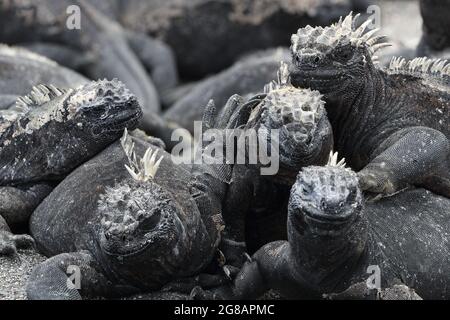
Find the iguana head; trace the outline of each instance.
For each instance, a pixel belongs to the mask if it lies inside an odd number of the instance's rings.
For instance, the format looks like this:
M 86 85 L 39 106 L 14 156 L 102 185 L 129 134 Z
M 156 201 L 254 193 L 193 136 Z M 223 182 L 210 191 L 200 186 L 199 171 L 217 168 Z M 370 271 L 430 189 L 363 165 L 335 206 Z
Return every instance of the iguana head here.
M 101 243 L 104 251 L 111 255 L 131 255 L 148 249 L 148 255 L 155 254 L 155 258 L 161 254 L 161 249 L 165 247 L 170 248 L 178 241 L 178 229 L 182 226 L 177 214 L 179 209 L 168 191 L 151 181 L 145 182 L 131 180 L 124 183 L 108 188 L 100 199 L 98 208 L 102 218 L 101 222 L 102 236 Z
M 288 239 L 297 257 L 301 257 L 301 266 L 306 269 L 313 268 L 323 269 L 329 267 L 321 264 L 336 264 L 334 268 L 351 256 L 360 254 L 364 247 L 367 234 L 367 223 L 363 211 L 363 200 L 357 176 L 354 172 L 335 163 L 322 167 L 313 166 L 305 168 L 300 172 L 295 183 L 292 188 L 288 208 Z
M 184 226 L 179 217 L 183 214 L 183 210 L 173 198 L 170 192 L 152 181 L 144 182 L 131 180 L 107 189 L 105 193 L 99 200 L 98 208 L 101 218 L 99 237 L 101 249 L 103 253 L 120 274 L 121 278 L 150 287 L 159 282 L 163 283 L 173 272 L 172 268 L 179 265 L 179 261 L 184 258 Z
M 359 27 L 355 27 L 358 16 L 353 17 L 351 12 L 346 18 L 333 25 L 325 27 L 313 27 L 309 26 L 300 29 L 291 38 L 292 63 L 290 69 L 291 82 L 295 87 L 309 88 L 319 91 L 327 96 L 337 96 L 355 91 L 365 83 L 368 74 L 372 74 L 377 58 L 374 54 L 382 48 L 388 46 L 383 36 L 374 36 L 378 29 L 370 29 L 372 21 L 368 20 Z
M 134 128 L 142 114 L 142 112 L 135 96 L 119 81 L 115 79 L 111 81 L 104 80 L 89 83 L 75 90 L 69 97 L 65 106 L 68 121 L 71 121 L 82 130 L 89 132 L 94 139 L 109 138 L 112 134 L 116 138 L 120 137 L 125 128 Z
M 153 152 L 149 148 L 142 159 L 137 159 L 134 150 L 134 144 L 124 136 L 121 141 L 130 163 L 125 168 L 131 175 L 130 179 L 119 182 L 114 186 L 107 188 L 104 194 L 99 197 L 98 208 L 101 219 L 98 236 L 100 247 L 104 257 L 109 260 L 121 277 L 137 285 L 142 285 L 148 288 L 159 283 L 164 283 L 185 257 L 187 251 L 185 248 L 187 231 L 183 222 L 184 210 L 178 203 L 171 191 L 158 184 L 155 179 L 162 157 L 157 158 L 157 151 Z
M 328 120 L 321 94 L 317 91 L 313 91 L 309 89 L 298 89 L 289 84 L 287 65 L 282 63 L 281 67 L 278 73 L 278 80 L 271 83 L 265 88 L 267 94 L 264 100 L 253 110 L 248 122 L 248 126 L 254 127 L 256 123 L 258 128 L 266 131 L 279 130 L 279 153 L 280 167 L 293 172 L 293 179 L 302 167 L 312 164 L 324 164 L 332 147 L 332 133 L 331 126 Z
M 304 168 L 298 176 L 297 180 L 292 189 L 289 209 L 291 222 L 294 225 L 305 234 L 312 234 L 329 237 L 339 236 L 346 232 L 348 229 L 361 214 L 362 202 L 361 192 L 358 185 L 358 180 L 356 174 L 350 170 L 337 167 L 313 167 Z

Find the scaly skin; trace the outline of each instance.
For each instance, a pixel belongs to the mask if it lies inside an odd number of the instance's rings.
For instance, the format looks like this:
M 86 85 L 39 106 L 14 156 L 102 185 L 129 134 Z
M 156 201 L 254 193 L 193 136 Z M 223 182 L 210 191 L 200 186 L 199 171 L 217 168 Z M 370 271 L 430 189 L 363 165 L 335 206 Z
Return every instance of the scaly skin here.
M 201 171 L 191 171 L 187 166 L 173 164 L 169 153 L 139 138 L 124 137 L 122 144 L 117 142 L 70 174 L 42 203 L 33 214 L 30 224 L 31 233 L 35 238 L 39 249 L 51 258 L 36 268 L 29 281 L 27 291 L 29 299 L 76 299 L 102 296 L 111 297 L 171 288 L 189 293 L 195 285 L 209 286 L 225 283 L 225 277 L 206 268 L 211 264 L 218 265 L 214 260 L 223 227 L 221 215 L 221 199 L 225 194 L 225 185 Z M 147 181 L 133 179 L 125 168 L 128 158 L 125 151 L 133 145 L 138 161 L 148 149 L 156 156 L 147 166 L 152 168 L 154 175 Z M 80 267 L 82 276 L 81 290 L 67 290 L 67 267 L 74 264 Z M 164 157 L 159 165 L 155 165 L 160 157 Z M 208 270 L 213 273 L 198 276 Z
M 336 24 L 325 28 L 308 26 L 292 36 L 292 51 L 293 59 L 291 69 L 292 84 L 297 87 L 316 89 L 324 94 L 328 116 L 333 127 L 336 150 L 345 157 L 352 168 L 358 172 L 363 190 L 381 194 L 392 194 L 409 185 L 420 185 L 439 194 L 450 197 L 450 146 L 449 140 L 450 130 L 449 122 L 450 116 L 450 68 L 448 62 L 419 59 L 408 62 L 400 59 L 393 59 L 389 68 L 381 69 L 375 63 L 375 52 L 385 46 L 383 37 L 374 37 L 375 30 L 367 31 L 369 20 L 359 28 L 354 27 L 356 19 L 350 15 Z
M 34 88 L 29 95 L 19 98 L 16 103 L 8 109 L 0 110 L 0 196 L 2 200 L 0 204 L 0 227 L 2 236 L 0 242 L 0 254 L 14 253 L 17 244 L 7 225 L 14 226 L 25 224 L 33 210 L 51 190 L 51 186 L 64 178 L 69 172 L 119 138 L 124 128 L 135 129 L 142 112 L 136 98 L 118 80 L 108 81 L 104 80 L 87 84 L 76 89 L 59 89 L 53 86 L 40 85 Z
M 447 288 L 450 283 L 449 254 L 449 239 L 445 236 L 450 228 L 449 211 L 450 200 L 423 189 L 411 190 L 398 195 L 365 205 L 357 176 L 353 171 L 340 167 L 309 167 L 301 170 L 291 191 L 288 213 L 288 241 L 273 242 L 260 249 L 243 267 L 231 285 L 209 292 L 194 291 L 194 295 L 201 298 L 207 297 L 248 299 L 260 297 L 267 289 L 276 289 L 284 297 L 292 299 L 303 299 L 320 298 L 324 294 L 341 292 L 351 287 L 340 296 L 353 295 L 352 298 L 366 299 L 368 290 L 362 290 L 372 271 L 368 271 L 369 266 L 378 266 L 381 272 L 379 294 L 385 298 L 394 295 L 417 299 L 416 295 L 397 286 L 403 284 L 414 289 L 421 298 L 428 299 L 448 299 L 450 293 Z

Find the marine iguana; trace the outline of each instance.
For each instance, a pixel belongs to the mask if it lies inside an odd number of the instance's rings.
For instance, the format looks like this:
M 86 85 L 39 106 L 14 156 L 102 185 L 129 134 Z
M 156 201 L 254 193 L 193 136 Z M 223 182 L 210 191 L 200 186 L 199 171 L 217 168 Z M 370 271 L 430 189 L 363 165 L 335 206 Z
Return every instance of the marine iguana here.
M 59 89 L 52 85 L 38 85 L 27 95 L 19 98 L 15 104 L 8 109 L 0 111 L 0 254 L 12 254 L 16 252 L 16 247 L 32 244 L 29 236 L 18 236 L 11 234 L 8 225 L 12 227 L 24 225 L 35 208 L 50 191 L 53 184 L 59 181 L 73 169 L 96 154 L 121 136 L 124 128 L 134 129 L 142 113 L 136 98 L 117 80 L 109 81 L 103 80 L 86 84 L 76 89 Z
M 74 171 L 44 200 L 31 216 L 30 229 L 39 249 L 48 256 L 53 256 L 33 271 L 27 289 L 28 299 L 75 299 L 101 296 L 105 297 L 122 296 L 140 292 L 157 291 L 168 286 L 182 287 L 188 285 L 187 293 L 200 283 L 206 286 L 225 282 L 224 275 L 202 274 L 214 260 L 223 227 L 221 212 L 221 200 L 225 192 L 225 185 L 200 169 L 174 164 L 170 155 L 158 146 L 150 144 L 141 139 L 131 138 L 125 133 L 121 141 L 112 145 L 97 156 Z M 81 269 L 81 291 L 67 288 L 67 269 L 71 264 Z
M 42 54 L 47 55 L 64 65 L 71 65 L 73 60 L 80 61 L 80 56 L 84 56 L 85 65 L 80 66 L 85 73 L 92 79 L 106 78 L 119 78 L 137 96 L 145 114 L 149 111 L 159 111 L 160 107 L 158 95 L 152 80 L 145 71 L 146 67 L 161 92 L 177 84 L 176 68 L 172 52 L 166 45 L 145 35 L 128 30 L 124 30 L 118 22 L 114 20 L 112 5 L 108 6 L 104 3 L 101 13 L 90 1 L 80 0 L 73 1 L 49 0 L 11 0 L 6 1 L 2 0 L 0 4 L 0 38 L 2 42 L 26 45 Z M 69 7 L 74 5 L 80 7 L 80 29 L 69 28 L 66 23 L 70 15 L 66 12 Z
M 284 45 L 288 40 L 287 35 L 293 32 L 300 25 L 314 24 L 325 25 L 337 21 L 339 17 L 354 9 L 360 9 L 364 10 L 368 7 L 361 4 L 367 0 L 304 0 L 300 1 L 278 0 L 155 0 L 151 1 L 143 0 L 121 0 L 119 6 L 122 14 L 120 20 L 125 27 L 145 33 L 160 39 L 171 46 L 175 53 L 181 77 L 191 79 L 196 79 L 219 72 L 234 63 L 240 55 L 256 50 L 270 48 Z
M 333 127 L 336 150 L 345 157 L 352 168 L 357 170 L 363 190 L 381 194 L 392 194 L 410 184 L 423 186 L 439 194 L 450 197 L 450 145 L 449 141 L 450 129 L 449 123 L 450 115 L 450 64 L 445 61 L 420 58 L 409 61 L 394 57 L 389 68 L 383 69 L 377 66 L 375 52 L 388 45 L 383 36 L 374 36 L 378 29 L 367 30 L 372 20 L 368 20 L 356 29 L 355 24 L 357 18 L 350 14 L 345 19 L 325 28 L 308 26 L 300 29 L 292 37 L 292 52 L 291 79 L 293 86 L 317 90 L 324 94 L 328 116 Z
M 420 0 L 420 9 L 423 20 L 423 34 L 417 49 L 417 56 L 429 56 L 433 57 L 447 50 L 446 56 L 450 56 L 450 31 L 450 23 L 448 18 L 450 14 L 450 1 L 434 0 Z
M 14 104 L 18 97 L 26 95 L 32 90 L 33 86 L 44 83 L 51 84 L 56 87 L 66 89 L 72 87 L 77 87 L 88 82 L 89 80 L 73 71 L 63 67 L 52 61 L 42 56 L 33 53 L 25 49 L 17 47 L 11 47 L 0 44 L 0 109 L 4 109 Z
M 450 282 L 450 245 L 448 235 L 450 228 L 450 200 L 424 189 L 409 190 L 391 197 L 365 204 L 357 176 L 352 170 L 338 166 L 334 162 L 333 166 L 304 168 L 299 174 L 290 194 L 288 214 L 288 240 L 269 243 L 252 256 L 252 261 L 245 264 L 231 285 L 207 293 L 197 289 L 192 294 L 197 297 L 236 298 L 250 299 L 258 297 L 270 288 L 277 290 L 286 298 L 321 298 L 323 294 L 340 292 L 352 285 L 366 284 L 370 274 L 368 267 L 380 269 L 380 290 L 403 284 L 414 289 L 421 298 L 428 299 L 448 299 L 450 295 L 448 289 Z
M 268 242 L 286 238 L 286 216 L 289 191 L 299 170 L 304 166 L 325 164 L 333 145 L 333 138 L 331 126 L 327 118 L 324 103 L 319 92 L 306 89 L 298 89 L 289 84 L 288 65 L 281 62 L 277 79 L 265 87 L 264 93 L 244 103 L 242 98 L 236 95 L 229 99 L 228 104 L 240 105 L 239 112 L 248 114 L 240 128 L 244 130 L 243 134 L 246 139 L 245 149 L 246 163 L 235 163 L 223 208 L 223 214 L 226 225 L 224 243 L 234 244 L 252 253 Z M 275 147 L 270 159 L 262 159 L 259 152 L 257 164 L 249 162 L 255 149 L 249 145 L 256 142 L 260 148 Z M 262 175 L 261 168 L 266 160 L 277 161 L 276 165 L 270 163 L 276 172 L 270 175 Z M 222 249 L 232 265 L 239 265 L 239 259 L 227 250 L 227 244 Z M 258 133 L 258 141 L 253 141 L 245 135 L 254 131 Z M 278 136 L 271 136 L 277 130 Z M 261 139 L 266 140 L 265 145 Z

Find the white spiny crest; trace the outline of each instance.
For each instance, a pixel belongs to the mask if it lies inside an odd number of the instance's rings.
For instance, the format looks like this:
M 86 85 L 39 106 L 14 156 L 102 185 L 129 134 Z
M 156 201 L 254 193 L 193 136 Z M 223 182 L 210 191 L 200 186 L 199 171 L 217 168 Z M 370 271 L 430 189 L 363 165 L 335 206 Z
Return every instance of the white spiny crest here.
M 129 172 L 133 179 L 137 181 L 145 182 L 149 180 L 154 178 L 156 174 L 163 157 L 162 155 L 157 161 L 158 150 L 152 151 L 152 148 L 148 148 L 142 158 L 138 160 L 135 153 L 134 149 L 135 145 L 131 138 L 129 137 L 127 129 L 125 129 L 124 134 L 120 141 L 123 149 L 129 161 L 129 165 L 125 165 L 126 170 Z
M 426 57 L 416 58 L 412 60 L 408 61 L 404 58 L 400 57 L 393 57 L 388 68 L 388 72 L 393 73 L 408 74 L 415 75 L 425 74 L 441 76 L 450 76 L 450 62 L 447 60 L 435 59 L 431 59 Z
M 352 12 L 343 19 L 342 18 L 336 23 L 326 27 L 314 27 L 308 26 L 299 29 L 297 33 L 292 35 L 291 40 L 291 48 L 293 53 L 297 52 L 300 49 L 314 48 L 315 45 L 331 48 L 335 48 L 338 44 L 348 42 L 358 47 L 365 46 L 372 57 L 379 50 L 392 44 L 386 42 L 386 36 L 376 36 L 375 34 L 380 30 L 379 28 L 371 29 L 370 27 L 372 20 L 367 20 L 357 28 L 356 23 L 360 15 L 358 14 L 354 16 Z
M 290 79 L 289 75 L 288 64 L 283 61 L 280 62 L 280 67 L 277 72 L 277 79 L 272 81 L 264 87 L 264 93 L 269 93 L 269 92 L 277 90 L 284 87 L 290 86 Z
M 346 168 L 346 165 L 345 158 L 342 158 L 338 163 L 338 152 L 335 152 L 331 151 L 330 153 L 328 162 L 326 166 L 331 167 Z
M 39 84 L 41 85 L 34 86 L 31 91 L 28 95 L 17 98 L 14 108 L 19 111 L 25 112 L 28 111 L 30 106 L 39 106 L 50 101 L 56 97 L 60 96 L 68 92 L 67 90 L 58 88 L 52 85 L 47 85 Z

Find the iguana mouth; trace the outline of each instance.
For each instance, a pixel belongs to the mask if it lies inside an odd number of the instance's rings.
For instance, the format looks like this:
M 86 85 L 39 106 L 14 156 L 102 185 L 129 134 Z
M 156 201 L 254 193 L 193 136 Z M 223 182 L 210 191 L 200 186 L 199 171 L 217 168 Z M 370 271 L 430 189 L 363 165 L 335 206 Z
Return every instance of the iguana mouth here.
M 119 113 L 111 117 L 111 122 L 107 122 L 102 126 L 106 126 L 108 132 L 122 132 L 125 128 L 134 129 L 137 125 L 139 121 L 143 114 L 141 108 L 137 109 L 131 110 L 126 110 Z

